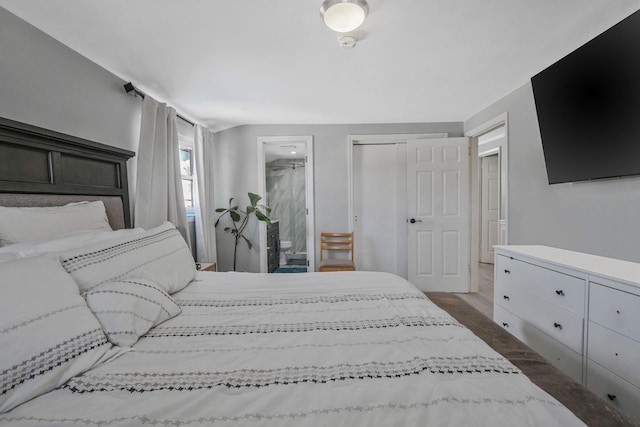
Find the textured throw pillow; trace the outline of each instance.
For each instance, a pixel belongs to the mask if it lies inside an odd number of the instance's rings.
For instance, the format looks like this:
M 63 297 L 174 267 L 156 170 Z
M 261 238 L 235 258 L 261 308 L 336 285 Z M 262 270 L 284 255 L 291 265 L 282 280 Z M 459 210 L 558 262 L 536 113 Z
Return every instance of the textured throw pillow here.
M 156 284 L 146 279 L 135 278 L 106 283 L 98 286 L 86 293 L 85 297 L 89 307 L 101 324 L 108 338 L 112 343 L 122 347 L 130 347 L 151 328 L 179 314 L 181 310 L 172 298 L 167 294 Z
M 0 207 L 0 247 L 16 243 L 46 239 L 69 232 L 83 230 L 112 230 L 109 224 L 104 204 L 101 200 L 92 202 L 85 202 L 71 203 L 63 206 L 49 207 Z
M 99 285 L 109 282 L 133 278 L 144 278 L 156 283 L 167 293 L 174 293 L 185 287 L 195 276 L 195 263 L 190 251 L 178 230 L 171 223 L 167 222 L 160 226 L 146 231 L 139 235 L 123 237 L 93 244 L 60 253 L 61 262 L 66 271 L 74 278 L 82 293 L 89 291 Z
M 62 268 L 56 258 L 48 256 L 39 256 L 0 263 L 0 282 L 2 289 L 0 304 L 0 414 L 22 403 L 62 385 L 71 378 L 88 370 L 106 356 L 111 347 L 100 325 L 81 296 L 74 281 Z

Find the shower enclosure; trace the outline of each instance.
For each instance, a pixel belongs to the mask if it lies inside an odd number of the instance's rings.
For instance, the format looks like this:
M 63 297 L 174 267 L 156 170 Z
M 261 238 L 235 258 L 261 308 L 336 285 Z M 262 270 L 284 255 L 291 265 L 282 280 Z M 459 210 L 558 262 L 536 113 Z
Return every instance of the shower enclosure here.
M 293 265 L 306 266 L 307 254 L 306 237 L 307 233 L 306 226 L 305 173 L 305 164 L 304 159 L 276 159 L 266 163 L 266 203 L 272 208 L 271 219 L 279 221 L 280 242 L 291 241 L 291 248 L 286 255 L 286 265 Z

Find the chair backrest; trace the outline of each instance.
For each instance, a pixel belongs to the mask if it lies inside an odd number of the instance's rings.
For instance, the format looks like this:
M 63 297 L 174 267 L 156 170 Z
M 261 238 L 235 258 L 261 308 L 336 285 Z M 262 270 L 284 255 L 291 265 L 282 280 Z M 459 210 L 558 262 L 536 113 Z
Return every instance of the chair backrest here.
M 354 247 L 353 232 L 346 233 L 342 232 L 337 233 L 329 232 L 321 232 L 320 253 L 320 260 L 322 263 L 323 257 L 323 253 L 326 251 L 348 251 L 352 262 L 354 259 Z

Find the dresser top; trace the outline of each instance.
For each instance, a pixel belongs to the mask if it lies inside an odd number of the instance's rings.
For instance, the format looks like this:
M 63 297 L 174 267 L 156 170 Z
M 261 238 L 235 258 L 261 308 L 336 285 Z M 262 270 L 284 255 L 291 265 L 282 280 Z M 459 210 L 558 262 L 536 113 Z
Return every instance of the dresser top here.
M 544 262 L 580 271 L 584 273 L 598 276 L 618 281 L 623 281 L 635 286 L 640 286 L 640 263 L 626 261 L 594 255 L 550 247 L 534 245 L 505 245 L 501 246 L 495 246 L 495 251 L 507 255 L 520 255 L 535 259 Z

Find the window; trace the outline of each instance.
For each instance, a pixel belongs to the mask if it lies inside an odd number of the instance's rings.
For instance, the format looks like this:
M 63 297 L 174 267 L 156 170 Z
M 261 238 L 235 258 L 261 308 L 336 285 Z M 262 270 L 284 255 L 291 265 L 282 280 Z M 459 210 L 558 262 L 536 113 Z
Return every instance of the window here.
M 191 216 L 195 215 L 193 200 L 194 199 L 193 178 L 194 169 L 193 158 L 194 134 L 193 125 L 178 117 L 178 125 L 179 153 L 180 167 L 184 200 L 187 216 Z
M 193 169 L 192 148 L 180 147 L 180 164 L 182 183 L 183 192 L 185 207 L 188 213 L 194 209 L 193 200 Z

